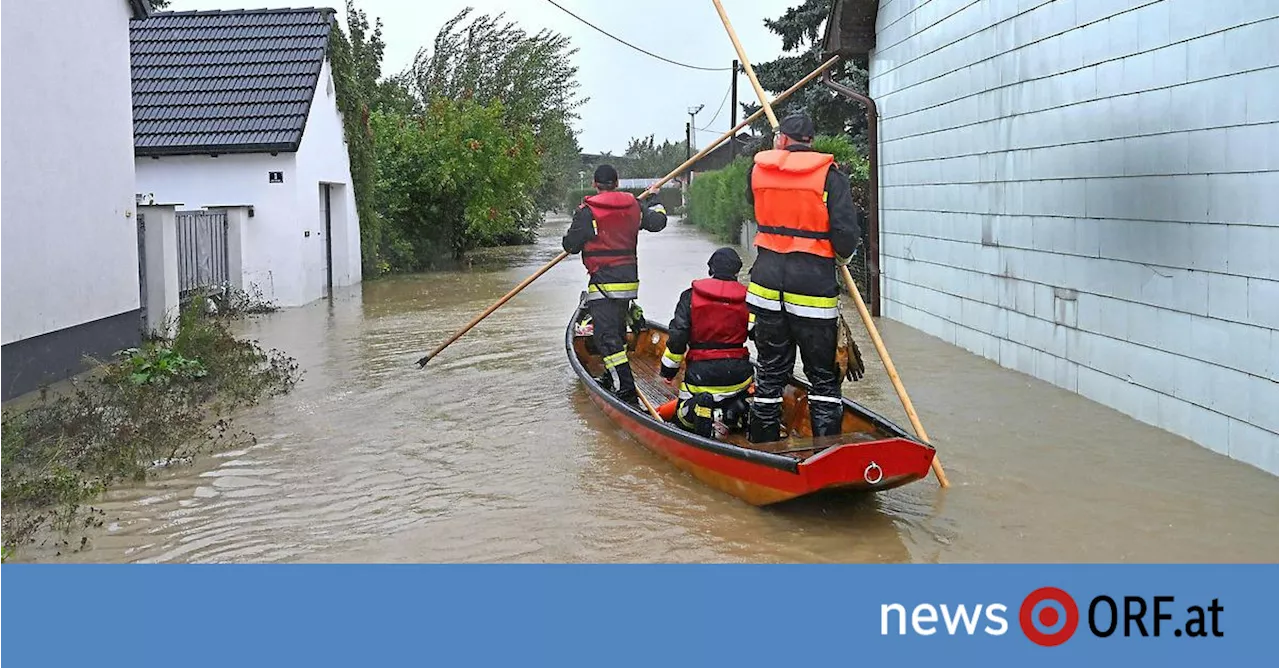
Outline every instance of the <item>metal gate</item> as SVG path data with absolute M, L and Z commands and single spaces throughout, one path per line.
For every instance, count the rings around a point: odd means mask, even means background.
M 226 212 L 184 211 L 176 213 L 178 267 L 180 299 L 186 301 L 203 288 L 225 285 L 229 281 L 228 266 L 228 221 Z

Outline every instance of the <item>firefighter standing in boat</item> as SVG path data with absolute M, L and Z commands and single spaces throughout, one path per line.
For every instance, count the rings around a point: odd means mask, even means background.
M 815 133 L 813 121 L 805 114 L 795 114 L 781 121 L 772 150 L 757 153 L 747 177 L 747 198 L 753 204 L 758 227 L 755 245 L 759 254 L 751 269 L 747 298 L 754 324 L 758 367 L 749 430 L 751 442 L 768 442 L 789 436 L 781 432 L 782 394 L 794 366 L 797 347 L 812 390 L 808 395 L 811 426 L 814 437 L 840 434 L 843 414 L 841 378 L 836 359 L 838 332 L 837 296 L 840 289 L 836 265 L 847 264 L 855 253 L 860 234 L 848 177 L 837 169 L 832 155 L 815 151 L 809 146 Z
M 598 194 L 586 197 L 573 216 L 571 225 L 562 240 L 563 249 L 572 255 L 581 252 L 584 265 L 590 275 L 588 288 L 587 305 L 592 322 L 594 344 L 606 367 L 606 375 L 602 380 L 622 401 L 638 406 L 634 379 L 626 354 L 626 327 L 633 300 L 638 296 L 639 283 L 636 250 L 640 229 L 658 233 L 666 227 L 667 214 L 659 202 L 645 208 L 634 195 L 617 190 L 618 174 L 615 168 L 607 164 L 596 167 L 592 181 Z
M 680 296 L 668 330 L 668 339 L 661 363 L 661 375 L 670 385 L 684 362 L 687 367 L 679 391 L 676 418 L 684 428 L 705 437 L 721 436 L 713 427 L 717 421 L 730 430 L 745 422 L 747 411 L 746 394 L 752 380 L 753 368 L 745 343 L 748 337 L 749 315 L 746 299 L 746 287 L 736 279 L 743 262 L 734 250 L 726 247 L 715 251 L 708 262 L 710 278 L 696 280 Z M 716 410 L 721 413 L 721 419 L 716 421 Z

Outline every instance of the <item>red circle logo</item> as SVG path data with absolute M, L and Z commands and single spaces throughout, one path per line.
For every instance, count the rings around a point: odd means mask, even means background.
M 1041 646 L 1057 646 L 1067 641 L 1076 631 L 1079 621 L 1078 609 L 1072 597 L 1063 590 L 1053 587 L 1042 587 L 1032 592 L 1022 602 L 1019 613 L 1020 626 L 1028 639 Z

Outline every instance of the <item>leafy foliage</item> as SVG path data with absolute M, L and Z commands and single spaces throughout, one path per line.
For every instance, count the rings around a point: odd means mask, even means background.
M 765 21 L 766 28 L 782 38 L 784 55 L 774 60 L 752 65 L 764 90 L 777 94 L 786 89 L 818 67 L 823 62 L 820 30 L 835 0 L 805 0 L 798 5 L 789 9 L 779 18 Z M 806 111 L 812 116 L 819 134 L 851 136 L 860 153 L 866 153 L 866 114 L 862 106 L 835 94 L 820 85 L 809 85 L 774 108 L 779 119 L 801 110 Z M 863 93 L 867 93 L 867 71 L 862 67 L 841 60 L 830 70 L 834 79 Z M 752 125 L 757 132 L 769 133 L 768 121 L 762 118 Z M 749 115 L 760 109 L 758 104 L 743 103 L 744 112 Z
M 576 176 L 580 150 L 572 124 L 578 117 L 576 110 L 587 100 L 578 96 L 577 68 L 571 60 L 577 49 L 572 48 L 568 37 L 546 29 L 532 35 L 503 18 L 504 14 L 471 16 L 472 8 L 467 8 L 457 14 L 439 30 L 431 49 L 420 50 L 406 77 L 418 99 L 427 101 L 441 98 L 476 101 L 482 104 L 501 103 L 506 124 L 528 126 L 535 137 L 541 161 L 542 178 L 536 195 L 538 204 L 548 208 L 557 205 Z
M 569 188 L 576 183 L 580 151 L 572 125 L 580 103 L 568 38 L 547 30 L 531 36 L 499 16 L 470 16 L 470 8 L 458 14 L 439 31 L 430 49 L 421 49 L 408 71 L 384 78 L 381 69 L 384 47 L 381 20 L 373 23 L 348 1 L 347 36 L 336 30 L 330 45 L 338 100 L 343 114 L 362 233 L 363 262 L 366 276 L 427 268 L 479 246 L 530 241 L 544 210 L 560 207 Z
M 38 537 L 47 528 L 64 533 L 99 524 L 101 512 L 83 506 L 115 482 L 144 479 L 153 467 L 192 457 L 200 451 L 244 442 L 253 436 L 233 431 L 226 416 L 230 410 L 290 391 L 300 378 L 296 361 L 277 351 L 265 351 L 254 342 L 233 337 L 225 321 L 190 309 L 181 316 L 177 337 L 171 341 L 151 341 L 141 348 L 120 353 L 116 361 L 102 365 L 93 379 L 76 383 L 72 392 L 52 396 L 45 394 L 29 406 L 5 410 L 0 429 L 4 446 L 0 453 L 0 506 L 3 512 L 3 542 L 6 554 Z
M 690 183 L 687 207 L 689 221 L 700 229 L 712 234 L 722 241 L 732 243 L 737 242 L 742 224 L 754 215 L 746 199 L 746 174 L 751 165 L 751 158 L 741 157 L 722 169 L 698 174 Z
M 413 119 L 376 111 L 371 120 L 378 156 L 376 194 L 380 213 L 388 223 L 395 266 L 414 270 L 430 267 L 441 254 L 456 257 L 475 247 L 525 241 L 536 225 L 538 213 L 531 195 L 536 191 L 541 174 L 533 135 L 526 127 L 505 125 L 502 104 L 435 98 L 423 115 Z
M 651 134 L 647 137 L 631 138 L 624 155 L 628 162 L 626 178 L 662 178 L 685 162 L 687 149 L 684 141 L 664 140 L 661 144 L 655 143 L 655 136 Z
M 169 348 L 157 346 L 149 346 L 144 349 L 134 348 L 119 352 L 121 371 L 130 382 L 136 385 L 151 384 L 165 384 L 192 380 L 205 376 L 207 372 L 199 361 L 187 358 Z

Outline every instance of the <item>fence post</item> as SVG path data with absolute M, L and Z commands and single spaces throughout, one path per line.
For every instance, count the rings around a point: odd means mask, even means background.
M 227 263 L 227 275 L 229 285 L 238 290 L 245 290 L 244 273 L 244 245 L 243 241 L 250 212 L 252 205 L 219 205 L 205 207 L 208 211 L 216 213 L 225 213 L 227 217 L 227 234 L 226 241 Z
M 176 334 L 177 319 L 180 312 L 177 246 L 176 209 L 181 204 L 152 204 L 138 207 L 138 212 L 145 219 L 144 240 L 145 257 L 146 305 L 147 322 L 143 325 L 147 333 L 170 337 Z

